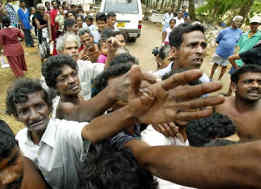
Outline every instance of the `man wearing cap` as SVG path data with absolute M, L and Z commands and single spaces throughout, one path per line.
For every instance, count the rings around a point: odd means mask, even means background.
M 213 64 L 210 76 L 211 81 L 217 68 L 220 65 L 222 67 L 218 80 L 221 80 L 226 70 L 228 63 L 228 57 L 232 55 L 234 51 L 234 49 L 241 36 L 243 30 L 239 29 L 242 23 L 243 17 L 241 16 L 235 16 L 232 21 L 231 27 L 228 27 L 222 30 L 221 30 L 216 39 L 216 42 L 218 45 L 216 49 L 216 53 L 214 55 L 212 60 Z

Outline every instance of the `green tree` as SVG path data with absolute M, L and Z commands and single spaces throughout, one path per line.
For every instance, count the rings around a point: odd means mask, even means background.
M 193 22 L 196 18 L 195 13 L 195 1 L 193 0 L 189 0 L 189 12 L 190 18 Z

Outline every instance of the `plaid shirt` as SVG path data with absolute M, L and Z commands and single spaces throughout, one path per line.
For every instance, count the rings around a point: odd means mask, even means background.
M 9 18 L 10 16 L 11 25 L 16 27 L 18 26 L 17 15 L 17 14 L 14 8 L 11 4 L 7 3 L 5 6 L 5 8 L 7 11 Z

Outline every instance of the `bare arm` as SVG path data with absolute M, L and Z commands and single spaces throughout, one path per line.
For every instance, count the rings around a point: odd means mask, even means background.
M 165 31 L 163 32 L 162 33 L 162 44 L 165 40 L 167 35 L 167 32 Z
M 40 25 L 40 23 L 38 19 L 36 18 L 34 18 L 37 28 L 38 29 L 40 30 L 41 29 L 47 26 L 46 24 L 42 25 Z
M 229 61 L 235 69 L 239 69 L 239 68 L 235 61 L 236 60 L 240 59 L 240 58 L 239 54 L 235 54 L 231 56 L 228 58 Z
M 130 147 L 138 161 L 155 175 L 182 185 L 185 185 L 200 188 L 211 188 L 215 189 L 226 188 L 236 189 L 256 188 L 260 188 L 261 184 L 260 180 L 261 176 L 261 167 L 260 163 L 261 151 L 261 141 L 222 147 L 207 147 L 203 148 L 185 147 L 169 146 L 151 147 L 144 143 L 136 140 L 131 141 L 133 142 L 129 142 L 128 147 Z

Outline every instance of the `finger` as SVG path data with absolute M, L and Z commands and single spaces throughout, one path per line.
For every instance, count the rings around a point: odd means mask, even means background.
M 225 98 L 222 96 L 209 96 L 209 97 L 194 99 L 190 101 L 179 103 L 176 104 L 177 109 L 182 111 L 184 110 L 188 110 L 202 108 L 210 106 L 213 106 L 221 104 L 225 101 Z
M 199 70 L 189 70 L 184 72 L 175 74 L 166 80 L 162 81 L 162 88 L 166 90 L 168 90 L 177 87 L 178 85 L 182 85 L 187 84 L 192 81 L 199 79 L 202 75 L 202 72 Z
M 129 95 L 136 96 L 139 92 L 142 76 L 142 73 L 139 67 L 135 65 L 133 66 L 132 66 L 129 72 L 128 73 L 128 74 L 130 81 Z
M 180 112 L 176 114 L 175 119 L 179 120 L 188 121 L 199 119 L 201 118 L 210 116 L 213 112 L 213 109 L 212 108 L 209 108 L 195 112 Z
M 194 98 L 196 98 L 209 93 L 215 92 L 221 89 L 222 88 L 222 84 L 217 82 L 211 82 L 207 83 L 197 85 L 193 86 L 186 85 L 188 86 L 181 87 L 181 89 L 175 91 L 175 94 L 173 95 L 178 101 L 181 100 L 188 100 Z
M 164 125 L 165 129 L 169 136 L 170 137 L 175 137 L 177 135 L 178 131 L 178 129 L 173 122 L 169 123 L 165 123 Z

